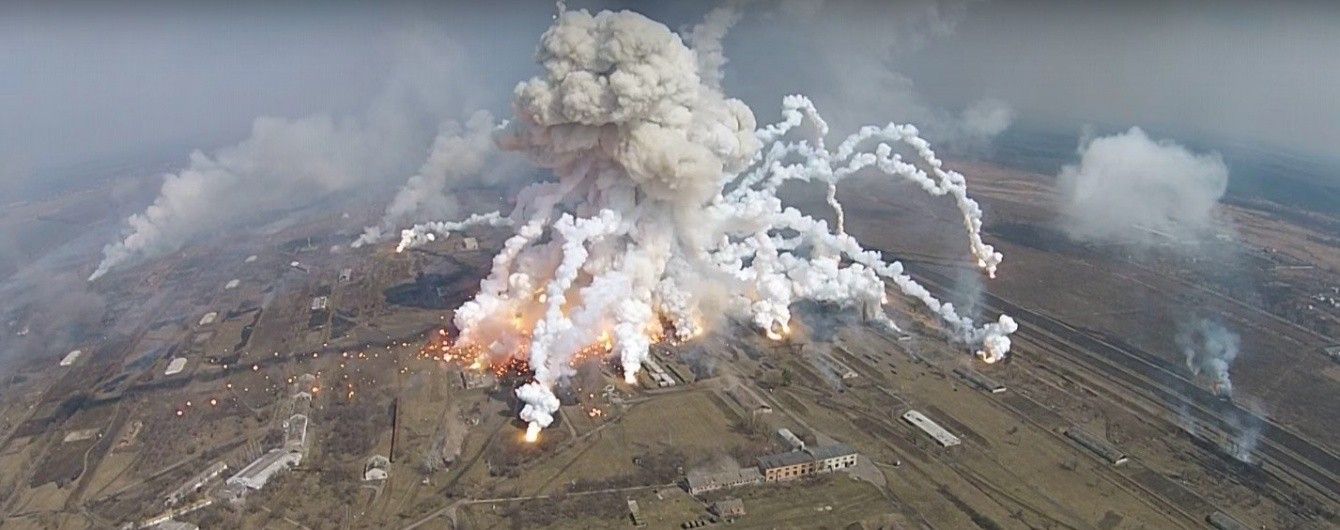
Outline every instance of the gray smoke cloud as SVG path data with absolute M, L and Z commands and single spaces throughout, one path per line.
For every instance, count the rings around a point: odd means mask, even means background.
M 1013 122 L 1016 111 L 1003 101 L 995 98 L 984 98 L 975 102 L 961 112 L 959 123 L 963 135 L 972 139 L 989 139 L 1004 132 Z
M 467 79 L 461 49 L 444 36 L 424 33 L 406 33 L 399 36 L 401 40 L 393 70 L 380 92 L 363 114 L 337 117 L 323 113 L 296 119 L 257 117 L 246 140 L 208 154 L 198 150 L 191 154 L 188 168 L 166 176 L 157 199 L 144 211 L 127 218 L 125 236 L 103 248 L 103 258 L 88 280 L 92 281 L 122 265 L 174 251 L 193 238 L 207 232 L 231 227 L 260 214 L 309 206 L 333 193 L 382 182 L 408 172 L 406 168 L 422 157 L 431 135 L 425 132 L 424 120 L 440 121 L 463 100 L 462 79 Z
M 942 101 L 934 97 L 938 87 L 922 87 L 903 67 L 937 43 L 958 38 L 958 25 L 978 2 L 970 0 L 916 0 L 896 2 L 787 0 L 774 3 L 755 3 L 731 34 L 728 46 L 738 63 L 727 82 L 730 93 L 742 94 L 747 102 L 774 100 L 789 92 L 808 93 L 819 107 L 834 109 L 826 115 L 838 130 L 877 120 L 917 123 L 926 138 L 958 148 L 978 148 L 1011 126 L 1015 111 L 1002 99 L 984 91 L 961 101 Z
M 355 248 L 379 242 L 395 234 L 398 226 L 431 220 L 459 217 L 462 207 L 455 192 L 459 187 L 472 184 L 497 185 L 525 172 L 522 160 L 497 149 L 494 140 L 494 134 L 498 124 L 490 112 L 476 111 L 464 124 L 451 120 L 443 124 L 422 167 L 397 192 L 386 209 L 379 224 L 365 228 L 364 233 L 350 245 Z
M 1170 240 L 1185 241 L 1196 239 L 1215 226 L 1215 206 L 1226 190 L 1228 179 L 1228 169 L 1218 154 L 1197 154 L 1168 140 L 1153 140 L 1140 128 L 1134 127 L 1124 133 L 1082 141 L 1078 151 L 1079 164 L 1065 166 L 1057 177 L 1062 227 L 1072 237 L 1080 240 L 1141 245 Z
M 1215 395 L 1229 397 L 1233 389 L 1229 369 L 1240 352 L 1240 339 L 1238 335 L 1224 327 L 1222 323 L 1206 319 L 1201 319 L 1193 323 L 1184 324 L 1177 337 L 1176 341 L 1184 356 L 1186 366 L 1194 376 L 1207 378 Z
M 0 364 L 12 359 L 25 358 L 34 355 L 59 356 L 80 345 L 91 337 L 105 330 L 103 320 L 107 305 L 103 296 L 89 290 L 86 283 L 73 273 L 51 271 L 38 266 L 21 271 L 0 285 L 0 295 L 5 301 L 6 310 L 0 313 Z

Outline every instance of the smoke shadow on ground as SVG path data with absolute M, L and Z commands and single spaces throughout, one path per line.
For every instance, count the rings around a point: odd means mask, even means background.
M 828 304 L 811 301 L 801 301 L 792 305 L 792 315 L 808 332 L 807 336 L 797 333 L 792 336 L 793 341 L 816 343 L 832 343 L 840 330 L 847 327 L 866 325 L 856 308 L 844 308 L 834 304 Z
M 470 288 L 477 279 L 464 268 L 454 268 L 454 270 L 444 273 L 419 273 L 414 281 L 394 285 L 385 289 L 383 295 L 388 304 L 397 306 L 436 310 L 452 310 L 469 299 Z

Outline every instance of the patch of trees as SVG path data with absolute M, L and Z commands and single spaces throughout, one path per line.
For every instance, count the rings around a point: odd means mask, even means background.
M 347 457 L 362 457 L 367 455 L 375 445 L 378 433 L 389 427 L 389 421 L 381 408 L 365 402 L 356 402 L 337 406 L 327 406 L 321 424 L 329 427 L 323 440 L 323 448 L 328 454 L 341 455 Z
M 501 514 L 508 520 L 510 529 L 525 529 L 549 527 L 559 522 L 585 518 L 609 520 L 616 520 L 627 515 L 627 505 L 622 495 L 615 493 L 604 493 L 591 495 L 575 496 L 556 495 L 548 498 L 514 503 L 502 510 Z

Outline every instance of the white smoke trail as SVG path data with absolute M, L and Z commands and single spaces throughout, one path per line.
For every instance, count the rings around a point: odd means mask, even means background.
M 403 230 L 401 243 L 397 247 L 397 252 L 402 252 L 408 248 L 420 246 L 436 240 L 438 234 L 448 234 L 454 231 L 459 231 L 476 226 L 507 226 L 511 225 L 511 220 L 501 216 L 497 211 L 483 214 L 476 214 L 462 221 L 454 222 L 432 222 L 416 225 L 409 229 Z
M 1007 315 L 980 327 L 911 279 L 898 262 L 888 262 L 849 235 L 782 203 L 775 192 L 787 179 L 826 183 L 830 205 L 842 216 L 834 189 L 843 178 L 869 168 L 912 181 L 933 196 L 950 195 L 961 212 L 971 251 L 981 268 L 993 276 L 1002 256 L 980 239 L 981 209 L 967 194 L 964 176 L 947 170 L 912 125 L 867 126 L 829 150 L 822 141 L 828 127 L 805 96 L 789 96 L 783 101 L 783 122 L 756 129 L 752 111 L 740 101 L 726 98 L 701 72 L 719 72 L 719 63 L 704 61 L 663 25 L 631 12 L 562 11 L 541 39 L 538 57 L 545 73 L 518 85 L 513 106 L 516 116 L 497 138 L 501 148 L 522 153 L 537 166 L 552 170 L 556 180 L 523 190 L 509 219 L 526 221 L 498 254 L 476 297 L 457 310 L 454 319 L 462 340 L 491 350 L 526 347 L 535 380 L 517 390 L 530 439 L 551 423 L 559 405 L 551 388 L 570 371 L 570 362 L 584 346 L 608 336 L 630 382 L 649 353 L 648 328 L 659 314 L 681 339 L 701 332 L 703 301 L 727 294 L 726 314 L 749 321 L 771 338 L 789 334 L 792 302 L 809 299 L 849 307 L 878 307 L 885 303 L 888 282 L 938 315 L 952 334 L 989 363 L 1006 356 L 1016 324 Z M 402 233 L 401 250 L 430 241 L 429 234 L 460 229 L 480 221 L 421 225 Z M 695 30 L 695 42 L 719 44 L 721 31 Z M 705 25 L 728 28 L 734 15 L 715 13 Z M 799 141 L 787 136 L 805 122 L 817 133 Z M 912 152 L 911 162 L 894 152 L 895 145 Z M 873 317 L 892 326 L 881 311 Z

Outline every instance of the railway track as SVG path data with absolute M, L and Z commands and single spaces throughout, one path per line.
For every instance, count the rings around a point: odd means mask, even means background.
M 982 293 L 987 305 L 993 309 L 1014 316 L 1021 324 L 1019 335 L 1069 355 L 1086 367 L 1116 383 L 1149 395 L 1174 415 L 1183 407 L 1194 419 L 1229 433 L 1236 432 L 1245 422 L 1260 426 L 1260 438 L 1256 450 L 1267 464 L 1280 468 L 1333 502 L 1340 502 L 1340 483 L 1336 477 L 1340 472 L 1340 459 L 1325 449 L 1275 423 L 1271 418 L 1260 415 L 1217 397 L 1183 377 L 1168 363 L 1150 353 L 1110 337 L 1097 337 L 1043 314 L 1022 307 L 989 293 Z M 949 278 L 914 264 L 907 264 L 910 272 L 937 288 L 952 284 Z

